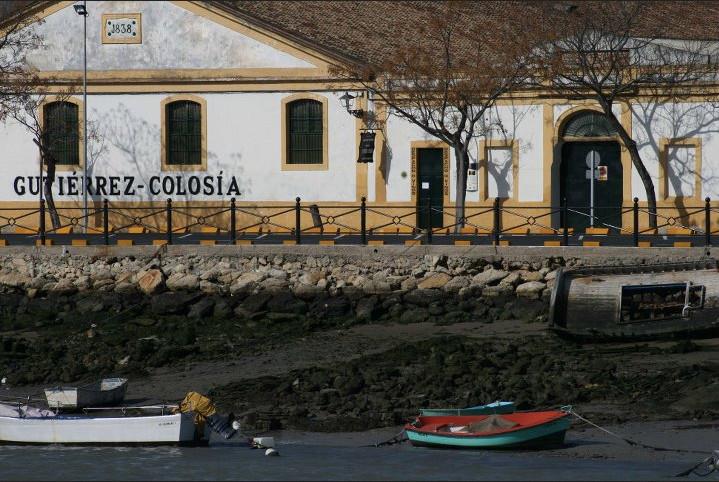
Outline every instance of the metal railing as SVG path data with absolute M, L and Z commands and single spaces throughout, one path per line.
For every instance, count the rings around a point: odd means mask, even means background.
M 164 205 L 144 206 L 115 205 L 105 200 L 88 209 L 87 214 L 79 207 L 55 209 L 57 223 L 52 227 L 49 210 L 42 201 L 37 208 L 0 208 L 0 240 L 5 244 L 72 244 L 111 245 L 129 241 L 133 244 L 227 244 L 246 243 L 269 244 L 380 244 L 424 243 L 429 244 L 511 244 L 531 246 L 544 245 L 591 245 L 588 240 L 611 246 L 672 245 L 676 242 L 710 246 L 719 227 L 712 231 L 712 221 L 719 221 L 719 207 L 713 207 L 708 197 L 702 206 L 661 206 L 652 211 L 640 205 L 637 198 L 628 206 L 583 206 L 573 206 L 564 201 L 558 206 L 521 206 L 505 205 L 502 199 L 496 198 L 491 205 L 468 205 L 462 218 L 457 217 L 454 206 L 438 206 L 424 202 L 418 205 L 396 204 L 368 204 L 364 197 L 359 204 L 303 203 L 298 196 L 293 204 L 252 206 L 247 203 L 239 207 L 234 198 L 227 203 L 187 204 L 167 199 Z M 656 227 L 650 227 L 650 220 L 655 220 Z

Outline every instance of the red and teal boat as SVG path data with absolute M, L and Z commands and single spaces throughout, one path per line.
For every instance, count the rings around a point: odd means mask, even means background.
M 405 432 L 412 445 L 445 448 L 469 448 L 492 449 L 517 448 L 541 448 L 562 444 L 567 430 L 571 424 L 570 413 L 563 411 L 537 411 L 535 412 L 518 412 L 507 414 L 475 415 L 469 416 L 420 416 L 405 426 Z

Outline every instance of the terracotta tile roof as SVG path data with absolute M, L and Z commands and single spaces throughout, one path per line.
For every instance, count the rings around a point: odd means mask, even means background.
M 249 1 L 215 0 L 206 2 L 222 8 L 233 14 L 290 37 L 298 42 L 319 50 L 340 60 L 380 63 L 399 49 L 427 41 L 423 31 L 431 26 L 432 20 L 446 8 L 446 1 L 286 1 Z M 719 39 L 719 0 L 705 1 L 661 1 L 646 1 L 647 10 L 642 23 L 637 27 L 637 35 L 652 37 L 659 32 L 663 38 L 686 39 Z M 559 11 L 572 5 L 576 9 L 604 8 L 612 3 L 577 0 L 556 0 L 551 1 L 476 1 L 458 2 L 467 20 L 465 28 L 475 28 L 489 39 L 511 42 L 511 38 L 498 38 L 497 32 L 506 19 L 520 18 L 544 24 L 548 21 L 544 11 L 548 6 Z M 46 1 L 0 1 L 0 22 L 32 6 L 50 3 Z
M 338 57 L 377 63 L 381 62 L 399 48 L 424 41 L 422 30 L 429 26 L 433 17 L 441 13 L 445 2 L 433 1 L 245 1 L 222 0 L 209 2 L 223 7 L 246 19 L 256 20 L 268 28 L 291 35 L 297 40 L 333 53 Z M 719 1 L 664 1 L 647 1 L 647 14 L 637 29 L 637 35 L 678 39 L 719 40 Z M 578 9 L 605 8 L 612 3 L 576 1 L 511 1 L 484 1 L 462 2 L 469 25 L 482 29 L 489 38 L 506 19 L 519 17 L 542 23 L 547 22 L 546 8 L 559 12 L 568 7 Z

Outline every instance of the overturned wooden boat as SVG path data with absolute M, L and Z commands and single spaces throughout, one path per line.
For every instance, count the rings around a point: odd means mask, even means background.
M 405 432 L 412 445 L 442 448 L 469 448 L 492 449 L 531 448 L 543 448 L 562 444 L 567 430 L 571 423 L 569 411 L 538 411 L 536 412 L 517 412 L 509 414 L 500 414 L 469 416 L 420 416 L 410 424 L 405 425 Z
M 172 413 L 172 406 L 159 406 L 133 407 L 125 409 L 114 409 L 115 413 L 99 413 L 66 415 L 32 407 L 0 403 L 0 443 L 37 444 L 195 444 L 203 441 L 197 435 L 194 420 L 195 413 Z
M 420 409 L 420 415 L 427 416 L 435 416 L 452 415 L 456 416 L 475 415 L 504 414 L 514 412 L 516 408 L 513 402 L 507 401 L 496 401 L 488 404 L 464 408 L 455 409 L 451 408 L 429 409 Z
M 712 334 L 719 331 L 719 268 L 714 258 L 694 262 L 625 266 L 604 266 L 584 267 L 558 270 L 551 295 L 549 318 L 550 326 L 560 333 L 581 338 L 599 339 L 603 338 L 630 339 Z
M 68 410 L 75 410 L 90 407 L 94 407 L 110 405 L 120 405 L 124 399 L 127 389 L 127 384 L 128 380 L 124 378 L 105 378 L 90 384 L 78 387 L 63 387 L 47 388 L 44 390 L 47 402 L 49 407 L 58 408 Z

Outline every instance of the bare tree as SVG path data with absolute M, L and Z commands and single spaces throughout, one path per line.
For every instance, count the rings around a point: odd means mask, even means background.
M 427 24 L 419 29 L 419 36 L 422 40 L 409 45 L 405 43 L 400 44 L 381 62 L 359 64 L 349 67 L 338 68 L 338 72 L 356 81 L 373 94 L 376 100 L 387 105 L 391 113 L 405 119 L 432 136 L 448 144 L 454 152 L 456 170 L 456 231 L 464 224 L 469 150 L 473 139 L 486 134 L 487 123 L 482 122 L 487 112 L 502 97 L 526 80 L 527 72 L 526 54 L 530 45 L 531 35 L 518 36 L 517 32 L 522 30 L 522 17 L 508 16 L 501 22 L 491 26 L 491 36 L 482 20 L 482 10 L 474 3 L 446 2 L 429 7 Z
M 11 117 L 30 132 L 39 152 L 42 186 L 42 192 L 46 201 L 51 222 L 54 229 L 60 228 L 61 222 L 55 205 L 52 189 L 55 179 L 57 160 L 54 153 L 61 138 L 79 132 L 79 124 L 66 122 L 53 126 L 53 132 L 48 131 L 47 124 L 42 122 L 42 109 L 48 98 L 43 85 L 47 85 L 48 80 L 41 81 L 35 70 L 30 67 L 27 60 L 28 54 L 44 47 L 43 39 L 38 32 L 37 25 L 43 21 L 31 15 L 12 14 L 0 19 L 0 123 Z M 52 97 L 54 101 L 66 101 L 72 86 Z M 6 4 L 3 10 L 10 11 Z M 23 2 L 8 2 L 18 4 Z
M 614 110 L 615 106 L 624 104 L 631 109 L 630 98 L 638 98 L 643 102 L 658 103 L 673 102 L 684 96 L 697 93 L 697 87 L 712 78 L 716 51 L 712 42 L 692 40 L 663 40 L 662 35 L 665 25 L 661 22 L 647 22 L 648 10 L 654 8 L 651 2 L 623 2 L 581 2 L 578 7 L 558 9 L 556 4 L 543 5 L 547 20 L 554 29 L 543 44 L 535 50 L 537 61 L 536 78 L 538 86 L 549 87 L 558 94 L 574 99 L 586 99 L 594 102 L 599 106 L 627 150 L 645 189 L 648 203 L 650 227 L 656 227 L 656 195 L 653 181 L 631 132 L 627 131 Z

